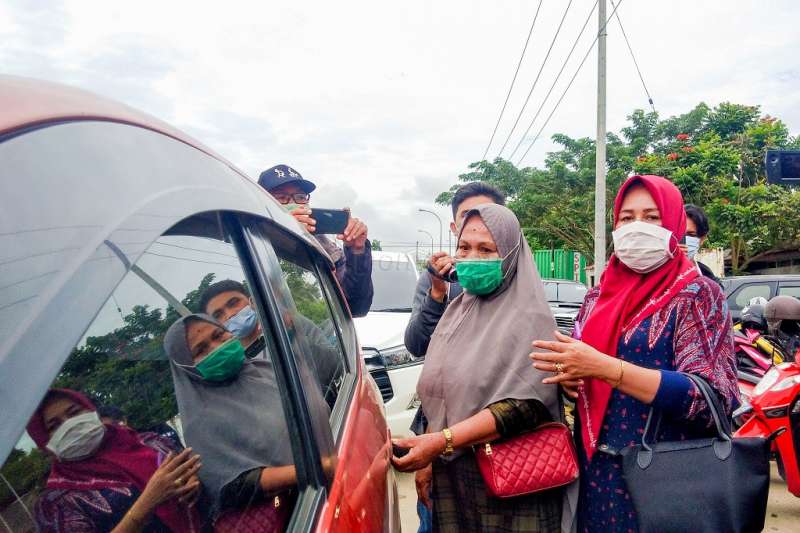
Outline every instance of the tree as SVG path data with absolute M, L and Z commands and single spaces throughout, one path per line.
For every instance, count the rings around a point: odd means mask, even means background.
M 613 199 L 622 181 L 632 173 L 662 175 L 672 180 L 683 193 L 685 201 L 703 206 L 709 214 L 711 226 L 710 244 L 731 250 L 732 271 L 739 273 L 755 260 L 772 251 L 800 246 L 800 192 L 766 184 L 763 163 L 766 149 L 800 147 L 800 136 L 792 138 L 786 125 L 776 118 L 761 115 L 758 107 L 724 103 L 713 108 L 701 103 L 686 114 L 661 120 L 656 113 L 637 110 L 627 117 L 629 124 L 618 134 L 609 133 L 607 139 L 607 198 Z M 500 159 L 469 164 L 470 171 L 459 176 L 459 183 L 437 197 L 436 202 L 447 204 L 460 184 L 472 181 L 487 181 L 507 193 L 510 208 L 516 212 L 531 248 L 566 248 L 579 251 L 592 261 L 593 255 L 595 157 L 594 141 L 589 138 L 574 139 L 561 133 L 551 137 L 560 148 L 548 154 L 542 168 L 516 168 L 511 162 Z M 610 235 L 613 204 L 609 201 L 606 215 L 606 232 Z

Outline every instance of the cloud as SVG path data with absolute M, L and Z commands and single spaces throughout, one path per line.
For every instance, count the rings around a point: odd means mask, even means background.
M 523 0 L 508 0 L 501 4 L 474 0 L 413 1 L 400 4 L 349 2 L 257 3 L 233 0 L 207 9 L 195 3 L 144 0 L 133 5 L 96 1 L 78 2 L 7 2 L 0 5 L 0 60 L 6 73 L 38 77 L 80 86 L 144 110 L 188 132 L 254 177 L 278 161 L 293 165 L 320 185 L 313 201 L 323 207 L 349 206 L 369 223 L 371 234 L 384 240 L 415 243 L 422 228 L 438 236 L 438 221 L 417 212 L 418 207 L 432 208 L 435 195 L 452 185 L 469 164 L 482 156 L 510 82 L 536 4 Z M 702 100 L 712 105 L 725 101 L 762 105 L 763 111 L 784 119 L 795 134 L 800 130 L 800 95 L 797 91 L 800 35 L 796 30 L 800 4 L 789 0 L 741 3 L 734 10 L 724 0 L 637 2 L 624 0 L 619 12 L 660 115 L 683 114 Z M 593 52 L 524 162 L 541 165 L 556 131 L 579 137 L 595 135 L 596 57 Z M 646 98 L 615 19 L 608 28 L 608 128 L 618 132 L 633 109 L 647 107 Z M 539 69 L 566 4 L 545 1 L 490 157 L 498 153 Z M 594 2 L 574 1 L 562 31 L 509 145 L 514 147 L 548 91 Z M 595 14 L 526 140 L 530 141 L 540 129 L 592 41 L 597 25 Z M 448 208 L 433 207 L 447 222 Z

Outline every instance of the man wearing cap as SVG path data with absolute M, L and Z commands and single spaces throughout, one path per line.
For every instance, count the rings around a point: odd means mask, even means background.
M 344 243 L 344 250 L 340 249 L 334 242 L 324 235 L 314 236 L 330 256 L 334 263 L 336 276 L 344 292 L 353 317 L 363 316 L 367 314 L 371 305 L 374 291 L 371 276 L 372 268 L 371 245 L 368 239 L 368 228 L 360 219 L 351 217 L 343 234 L 336 237 Z M 308 207 L 311 192 L 315 190 L 315 184 L 305 179 L 294 168 L 281 164 L 270 168 L 261 173 L 258 182 L 260 186 L 266 190 L 294 216 L 310 233 L 314 233 L 316 221 L 312 218 L 312 210 Z

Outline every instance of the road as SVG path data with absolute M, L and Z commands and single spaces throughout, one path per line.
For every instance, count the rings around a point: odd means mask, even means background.
M 769 502 L 764 532 L 774 533 L 795 533 L 800 530 L 800 498 L 795 497 L 787 491 L 786 484 L 781 480 L 773 463 Z M 404 533 L 416 533 L 419 524 L 416 512 L 416 496 L 413 475 L 398 473 L 397 477 L 400 506 L 401 521 Z

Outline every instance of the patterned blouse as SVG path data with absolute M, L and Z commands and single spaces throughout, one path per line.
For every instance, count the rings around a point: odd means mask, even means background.
M 718 285 L 706 278 L 697 278 L 660 310 L 625 332 L 619 342 L 617 356 L 632 364 L 660 370 L 661 382 L 652 406 L 662 411 L 663 417 L 658 437 L 662 440 L 682 440 L 705 436 L 714 431 L 709 411 L 696 386 L 681 373 L 688 372 L 702 376 L 717 392 L 729 414 L 738 402 L 738 393 L 730 316 L 726 301 Z M 581 466 L 580 498 L 578 508 L 579 531 L 637 532 L 636 514 L 622 474 L 620 458 L 604 453 L 594 453 L 591 462 L 587 462 L 581 441 L 581 431 L 575 431 Z M 599 452 L 605 449 L 617 450 L 640 442 L 650 406 L 614 389 L 611 396 L 598 440 Z M 581 324 L 590 316 L 599 295 L 599 288 L 588 293 L 577 319 Z
M 35 508 L 35 516 L 39 531 L 73 533 L 90 533 L 111 531 L 116 527 L 141 493 L 133 484 L 126 487 L 89 490 L 59 489 L 45 489 L 40 495 Z M 165 455 L 170 452 L 179 451 L 172 439 L 153 433 L 139 433 L 142 443 Z M 148 533 L 169 533 L 170 529 L 153 514 L 148 524 L 142 530 Z M 187 525 L 192 520 L 187 511 Z

